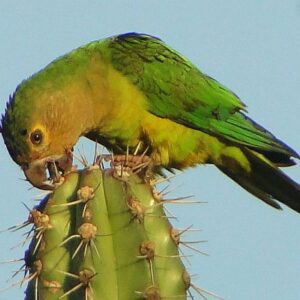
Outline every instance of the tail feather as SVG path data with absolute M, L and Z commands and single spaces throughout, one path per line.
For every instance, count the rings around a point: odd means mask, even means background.
M 236 172 L 225 166 L 217 166 L 220 170 L 248 191 L 266 203 L 277 209 L 282 209 L 277 201 L 278 201 L 286 205 L 300 213 L 300 185 L 294 181 L 278 168 L 259 154 L 249 149 L 244 149 L 244 153 L 249 161 L 251 166 L 251 172 Z

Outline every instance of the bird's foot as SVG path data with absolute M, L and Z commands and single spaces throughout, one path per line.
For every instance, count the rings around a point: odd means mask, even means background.
M 116 155 L 112 154 L 108 154 L 106 155 L 101 155 L 96 158 L 95 164 L 102 166 L 104 162 L 109 162 L 112 169 L 113 169 L 116 176 L 123 178 L 133 173 L 138 174 L 144 176 L 151 170 L 153 166 L 153 162 L 151 158 L 146 155 L 124 154 L 120 154 Z

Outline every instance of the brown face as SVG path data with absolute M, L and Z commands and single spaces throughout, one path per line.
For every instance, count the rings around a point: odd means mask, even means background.
M 16 126 L 17 122 L 12 122 L 8 123 L 4 121 L 2 131 L 4 140 L 11 156 L 17 164 L 19 164 L 24 172 L 27 180 L 35 187 L 48 190 L 54 189 L 57 184 L 60 180 L 62 175 L 71 170 L 72 166 L 72 143 L 67 144 L 66 138 L 60 135 L 57 130 L 48 130 L 49 126 L 45 125 L 45 123 L 40 120 L 32 125 L 29 122 L 20 124 L 22 126 Z
M 38 124 L 30 129 L 25 138 L 29 147 L 30 156 L 22 162 L 20 163 L 22 170 L 23 170 L 27 180 L 34 186 L 41 189 L 54 189 L 56 185 L 60 182 L 62 175 L 71 170 L 72 164 L 72 151 L 67 147 L 55 142 L 54 137 L 49 132 L 45 126 Z M 57 144 L 57 148 L 53 147 Z

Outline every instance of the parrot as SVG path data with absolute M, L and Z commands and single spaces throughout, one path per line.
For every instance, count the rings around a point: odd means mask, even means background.
M 281 209 L 280 202 L 300 213 L 300 185 L 283 172 L 280 168 L 295 165 L 295 160 L 300 158 L 298 153 L 248 116 L 246 106 L 234 92 L 200 70 L 187 58 L 156 37 L 148 34 L 130 32 L 90 42 L 54 60 L 44 68 L 19 84 L 7 103 L 6 110 L 2 116 L 0 130 L 11 158 L 20 166 L 27 180 L 34 186 L 41 189 L 53 189 L 55 185 L 48 173 L 55 168 L 62 174 L 69 172 L 72 164 L 72 151 L 79 138 L 83 136 L 102 145 L 113 153 L 122 155 L 138 147 L 161 169 L 172 170 L 181 170 L 198 165 L 212 164 L 246 190 L 274 208 Z

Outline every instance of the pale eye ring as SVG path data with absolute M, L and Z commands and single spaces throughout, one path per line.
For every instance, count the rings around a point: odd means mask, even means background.
M 39 129 L 37 129 L 33 131 L 30 136 L 30 139 L 33 144 L 38 145 L 42 143 L 43 139 L 43 134 L 41 130 Z

